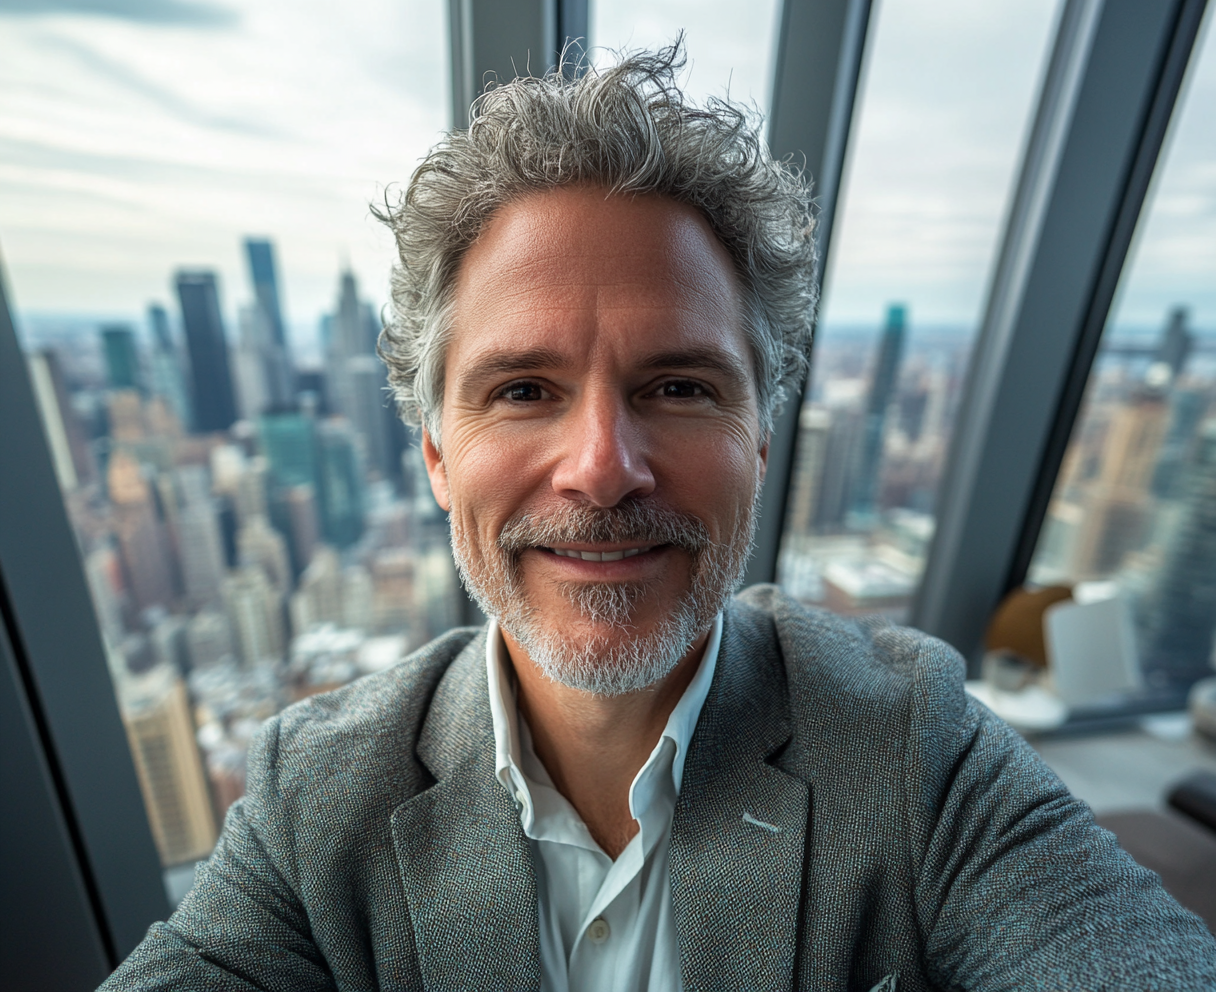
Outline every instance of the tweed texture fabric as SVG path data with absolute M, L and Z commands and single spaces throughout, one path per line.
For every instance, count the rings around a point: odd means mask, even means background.
M 962 660 L 947 645 L 914 631 L 807 610 L 771 587 L 754 587 L 727 608 L 719 664 L 691 744 L 672 827 L 671 882 L 684 983 L 689 992 L 727 990 L 1095 990 L 1216 989 L 1216 940 L 1105 832 L 1018 735 L 964 693 Z M 249 755 L 248 795 L 230 809 L 218 847 L 178 911 L 148 934 L 103 990 L 538 990 L 540 979 L 536 887 L 518 813 L 494 776 L 494 744 L 486 684 L 484 630 L 451 631 L 393 669 L 290 707 L 262 728 Z

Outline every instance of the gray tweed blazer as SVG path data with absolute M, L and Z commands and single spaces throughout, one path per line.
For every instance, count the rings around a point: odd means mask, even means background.
M 1137 866 L 1013 731 L 964 694 L 962 660 L 948 646 L 909 629 L 849 621 L 801 607 L 772 587 L 756 587 L 728 608 L 717 671 L 692 741 L 672 828 L 671 881 L 684 984 L 688 990 L 1086 990 L 1216 989 L 1216 942 L 1199 920 L 1163 892 L 1155 875 Z M 532 863 L 516 809 L 493 775 L 494 751 L 484 663 L 485 631 L 465 629 L 443 636 L 389 671 L 293 706 L 266 724 L 250 752 L 247 796 L 230 810 L 217 849 L 184 902 L 166 923 L 157 923 L 103 990 L 537 990 L 540 984 L 537 899 Z

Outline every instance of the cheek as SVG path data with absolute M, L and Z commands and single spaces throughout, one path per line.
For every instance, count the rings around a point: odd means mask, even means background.
M 750 507 L 759 483 L 759 470 L 756 441 L 742 431 L 729 430 L 699 443 L 675 443 L 665 452 L 663 476 L 670 501 L 679 508 L 700 516 L 711 529 L 730 530 L 741 508 Z
M 458 515 L 466 532 L 479 534 L 482 540 L 495 540 L 502 526 L 528 499 L 535 487 L 531 479 L 527 451 L 499 437 L 479 436 L 481 432 L 461 432 L 450 439 L 445 451 L 445 461 L 454 516 Z

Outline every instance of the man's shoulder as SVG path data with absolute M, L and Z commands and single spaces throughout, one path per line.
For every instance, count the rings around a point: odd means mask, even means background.
M 453 663 L 483 632 L 477 628 L 456 628 L 431 641 L 388 670 L 361 678 L 343 688 L 310 697 L 294 704 L 266 722 L 253 743 L 249 754 L 250 787 L 286 800 L 299 793 L 337 790 L 354 794 L 366 788 L 400 796 L 417 790 L 424 775 L 414 751 L 437 688 Z
M 740 593 L 731 604 L 730 617 L 746 639 L 755 642 L 766 640 L 789 696 L 795 723 L 833 732 L 869 733 L 884 728 L 887 733 L 910 722 L 931 723 L 964 721 L 969 707 L 964 690 L 965 661 L 953 647 L 920 631 L 892 623 L 880 617 L 846 617 L 802 604 L 774 585 L 756 585 Z

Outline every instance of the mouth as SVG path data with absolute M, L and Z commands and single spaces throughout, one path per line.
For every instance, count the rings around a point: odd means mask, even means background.
M 542 547 L 538 549 L 558 556 L 592 562 L 610 562 L 623 560 L 653 551 L 659 545 L 640 545 L 630 547 L 602 550 L 566 547 Z

